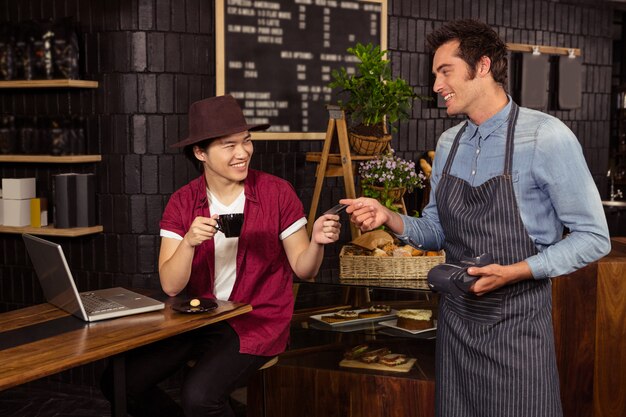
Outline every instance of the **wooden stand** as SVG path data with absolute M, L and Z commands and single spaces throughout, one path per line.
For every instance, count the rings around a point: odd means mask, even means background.
M 316 172 L 316 182 L 308 217 L 307 232 L 310 238 L 313 226 L 316 219 L 320 197 L 325 178 L 332 177 L 343 177 L 345 190 L 345 198 L 353 199 L 357 198 L 355 186 L 355 162 L 375 159 L 378 155 L 355 155 L 351 154 L 348 136 L 345 112 L 337 105 L 326 105 L 329 115 L 329 119 L 322 152 L 307 152 L 305 161 L 316 162 L 318 166 Z M 344 304 L 361 305 L 361 303 L 370 301 L 367 289 L 347 287 L 344 292 Z M 355 239 L 361 235 L 360 230 L 350 222 L 351 238 Z M 400 212 L 406 214 L 406 208 L 403 198 L 397 205 Z M 337 149 L 336 142 L 340 153 L 331 153 L 331 149 Z M 297 287 L 295 287 L 293 296 L 297 295 Z
M 356 198 L 353 161 L 358 159 L 365 160 L 373 158 L 368 156 L 365 157 L 351 156 L 347 133 L 347 127 L 344 112 L 338 106 L 330 105 L 327 108 L 329 112 L 329 120 L 322 152 L 308 152 L 305 160 L 318 163 L 316 174 L 316 182 L 312 201 L 309 213 L 307 227 L 307 231 L 310 237 L 312 230 L 313 224 L 316 219 L 320 196 L 325 177 L 336 177 L 343 176 L 344 180 L 345 196 L 352 199 Z M 337 136 L 340 154 L 331 154 L 330 151 L 335 138 Z M 352 239 L 360 236 L 360 230 L 350 223 Z
M 322 152 L 310 152 L 306 154 L 306 161 L 318 163 L 315 186 L 307 223 L 307 232 L 310 238 L 317 215 L 317 211 L 320 197 L 325 178 L 343 176 L 346 198 L 354 199 L 356 196 L 353 161 L 374 159 L 374 156 L 359 156 L 351 154 L 346 125 L 345 112 L 335 105 L 326 105 L 329 112 L 329 119 Z M 344 304 L 348 303 L 354 296 L 354 292 L 345 287 L 343 299 Z M 350 222 L 350 227 L 352 239 L 357 238 L 361 233 L 357 227 Z M 336 137 L 340 153 L 330 153 Z M 294 291 L 294 298 L 297 293 L 297 287 Z M 369 299 L 367 295 L 361 298 Z M 367 290 L 363 291 L 367 294 Z
M 356 198 L 355 181 L 355 162 L 374 159 L 378 155 L 351 155 L 344 110 L 335 105 L 328 105 L 329 120 L 322 152 L 310 152 L 306 154 L 306 161 L 319 163 L 316 173 L 316 183 L 308 218 L 307 231 L 310 237 L 312 230 L 313 224 L 316 219 L 320 197 L 325 177 L 344 177 L 345 197 L 351 199 Z M 361 235 L 360 230 L 350 223 L 352 239 Z M 331 153 L 335 138 L 336 137 L 340 154 Z M 398 206 L 401 212 L 406 214 L 406 208 L 402 199 Z

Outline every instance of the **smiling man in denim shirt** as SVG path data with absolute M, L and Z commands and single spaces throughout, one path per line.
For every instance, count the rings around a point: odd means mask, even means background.
M 467 115 L 467 120 L 443 133 L 438 143 L 432 172 L 430 201 L 421 218 L 403 216 L 392 212 L 373 199 L 342 200 L 353 222 L 365 231 L 385 225 L 401 239 L 419 247 L 431 250 L 445 249 L 447 263 L 459 264 L 466 258 L 488 253 L 493 256 L 494 264 L 469 268 L 468 273 L 477 277 L 468 294 L 456 297 L 442 293 L 438 318 L 436 390 L 436 416 L 490 417 L 562 416 L 551 316 L 551 278 L 571 272 L 606 255 L 610 249 L 609 234 L 600 198 L 576 137 L 561 121 L 547 114 L 517 106 L 505 91 L 507 68 L 506 45 L 490 27 L 477 21 L 462 20 L 446 24 L 428 36 L 428 45 L 434 51 L 433 72 L 436 78 L 433 90 L 444 98 L 449 115 Z

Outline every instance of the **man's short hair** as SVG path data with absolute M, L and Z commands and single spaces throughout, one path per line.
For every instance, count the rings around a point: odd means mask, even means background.
M 448 22 L 427 36 L 427 46 L 434 52 L 445 43 L 455 40 L 459 40 L 458 56 L 465 61 L 469 69 L 470 78 L 475 78 L 477 65 L 483 56 L 489 57 L 491 61 L 491 72 L 494 80 L 506 89 L 507 85 L 508 68 L 507 47 L 496 32 L 488 25 L 476 20 L 466 19 Z
M 199 172 L 203 172 L 203 166 L 201 161 L 196 158 L 193 150 L 195 146 L 197 146 L 206 152 L 206 150 L 211 142 L 216 139 L 207 139 L 200 142 L 190 145 L 186 145 L 183 149 L 183 153 L 185 156 L 194 166 Z

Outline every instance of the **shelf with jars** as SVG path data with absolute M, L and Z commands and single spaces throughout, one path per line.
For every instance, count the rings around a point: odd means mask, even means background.
M 23 130 L 29 134 L 19 133 L 15 125 L 15 116 L 7 115 L 0 122 L 0 163 L 15 164 L 75 164 L 98 163 L 102 161 L 102 156 L 98 154 L 84 154 L 86 147 L 82 126 L 78 124 L 73 126 L 70 122 L 61 123 L 55 118 L 50 118 L 50 124 L 44 129 L 34 122 Z M 74 237 L 89 235 L 103 232 L 103 225 L 97 225 L 82 227 L 74 227 L 58 228 L 52 224 L 41 227 L 0 225 L 0 234 L 18 234 L 27 233 L 36 235 Z M 0 81 L 0 89 L 27 89 L 31 90 L 56 88 L 57 89 L 94 89 L 98 87 L 98 81 L 70 79 L 22 80 Z M 48 142 L 40 140 L 43 130 L 51 137 Z M 49 149 L 47 143 L 54 143 L 57 149 Z M 47 153 L 58 153 L 53 155 Z

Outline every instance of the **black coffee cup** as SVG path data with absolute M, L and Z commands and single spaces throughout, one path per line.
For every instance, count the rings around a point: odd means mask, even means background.
M 217 221 L 217 225 L 216 229 L 224 233 L 225 237 L 228 238 L 238 237 L 240 235 L 244 220 L 244 213 L 234 213 L 232 214 L 228 214 L 220 215 Z

